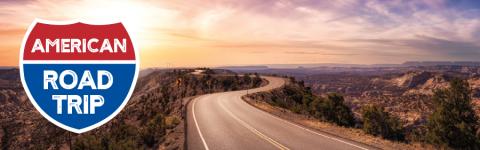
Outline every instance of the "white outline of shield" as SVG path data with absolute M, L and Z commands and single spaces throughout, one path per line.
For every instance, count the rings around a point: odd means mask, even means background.
M 132 35 L 129 34 L 129 36 L 133 46 L 135 55 L 135 74 L 131 86 L 127 95 L 120 106 L 111 114 L 107 117 L 100 121 L 94 124 L 84 128 L 80 129 L 76 129 L 63 124 L 52 118 L 46 113 L 43 110 L 36 102 L 33 98 L 27 86 L 24 78 L 23 65 L 23 59 L 24 49 L 25 45 L 30 33 L 37 23 L 42 23 L 56 25 L 68 25 L 76 23 L 83 23 L 91 25 L 105 25 L 107 24 L 122 23 L 128 35 L 128 28 L 121 21 L 110 23 L 101 23 L 97 24 L 89 22 L 89 23 L 80 20 L 58 21 L 54 21 L 44 20 L 36 18 L 29 27 L 23 39 L 20 51 L 19 68 L 20 72 L 20 76 L 23 88 L 24 88 L 29 99 L 34 106 L 46 119 L 54 124 L 59 127 L 72 132 L 80 134 L 91 130 L 103 125 L 115 117 L 125 107 L 132 95 L 136 85 L 139 72 L 139 51 L 137 46 L 133 39 Z

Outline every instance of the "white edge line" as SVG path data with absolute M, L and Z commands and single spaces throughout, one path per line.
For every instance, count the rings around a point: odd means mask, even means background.
M 274 116 L 275 118 L 292 125 L 307 131 L 324 137 L 327 138 L 340 142 L 344 143 L 348 145 L 356 147 L 364 150 L 368 150 L 368 149 L 354 144 L 337 138 L 322 134 L 311 130 L 307 128 L 305 128 L 301 126 L 287 121 L 282 119 L 275 116 Z
M 271 138 L 259 131 L 247 123 L 236 116 L 224 106 L 224 105 L 220 100 L 219 103 L 222 109 L 228 113 L 231 117 L 238 121 L 241 125 L 255 133 L 256 132 L 261 135 L 256 135 L 261 137 L 266 139 L 263 139 L 269 142 L 273 145 L 283 150 L 289 150 L 289 148 L 283 145 Z
M 134 64 L 137 62 L 134 60 L 23 60 L 23 64 Z
M 195 110 L 195 105 L 198 98 L 196 98 L 193 103 L 192 106 L 192 113 L 195 124 L 200 137 L 204 146 L 206 150 L 209 150 L 208 146 L 206 142 L 200 129 L 196 119 Z
M 368 150 L 368 149 L 357 145 L 340 139 L 326 135 L 313 131 L 307 128 L 301 126 L 297 124 L 290 122 L 272 114 L 268 113 L 264 111 L 254 107 L 256 109 L 261 111 L 259 112 L 262 112 L 271 116 L 281 121 L 297 127 L 307 131 L 314 134 L 322 136 L 326 138 L 330 139 L 347 144 L 348 145 L 356 147 L 364 150 Z

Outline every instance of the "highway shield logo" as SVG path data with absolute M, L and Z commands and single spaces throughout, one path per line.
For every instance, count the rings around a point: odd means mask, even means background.
M 75 21 L 63 22 L 58 22 L 35 20 L 29 28 L 23 40 L 23 44 L 20 51 L 20 74 L 22 83 L 28 97 L 37 110 L 48 120 L 61 128 L 77 133 L 82 133 L 103 125 L 117 115 L 127 103 L 134 89 L 138 75 L 139 67 L 138 54 L 127 31 L 122 23 L 102 24 L 89 24 Z

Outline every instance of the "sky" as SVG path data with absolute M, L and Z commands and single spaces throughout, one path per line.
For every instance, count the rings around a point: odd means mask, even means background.
M 1 0 L 0 5 L 0 66 L 17 66 L 21 42 L 28 27 L 35 18 L 58 21 L 76 19 L 95 22 L 121 21 L 126 25 L 140 52 L 141 67 L 190 67 L 271 64 L 343 63 L 352 64 L 381 64 L 402 63 L 406 61 L 480 61 L 480 0 L 338 0 L 334 1 L 306 0 L 171 0 L 157 1 L 142 0 L 128 1 L 68 0 L 51 1 L 47 0 Z

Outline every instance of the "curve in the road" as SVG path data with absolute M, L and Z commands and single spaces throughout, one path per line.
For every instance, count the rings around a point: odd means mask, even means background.
M 269 142 L 280 149 L 284 150 L 288 150 L 288 148 L 286 147 L 274 140 L 260 132 L 242 120 L 240 119 L 232 113 L 232 112 L 225 108 L 225 107 L 220 101 L 220 105 L 224 111 L 226 111 L 230 116 L 236 120 L 242 125 L 246 128 L 248 129 L 257 135 L 261 138 Z M 207 149 L 209 148 L 207 147 L 206 147 Z
M 208 145 L 206 143 L 204 137 L 203 139 L 203 135 L 200 129 L 197 121 L 195 115 L 196 117 L 195 112 L 195 106 L 196 100 L 195 100 L 192 105 L 193 105 L 192 108 L 192 113 L 194 114 L 192 114 L 195 124 L 196 128 L 201 139 L 204 147 L 205 147 L 206 150 L 209 150 Z
M 200 96 L 192 100 L 192 103 L 187 106 L 187 122 L 194 122 L 194 124 L 188 124 L 187 129 L 187 145 L 188 149 L 204 149 L 208 150 L 213 149 L 377 149 L 368 145 L 332 135 L 320 133 L 285 120 L 253 107 L 242 100 L 241 97 L 246 94 L 270 90 L 281 87 L 285 84 L 285 79 L 276 77 L 262 77 L 269 81 L 268 85 L 254 89 L 217 93 L 209 94 Z

